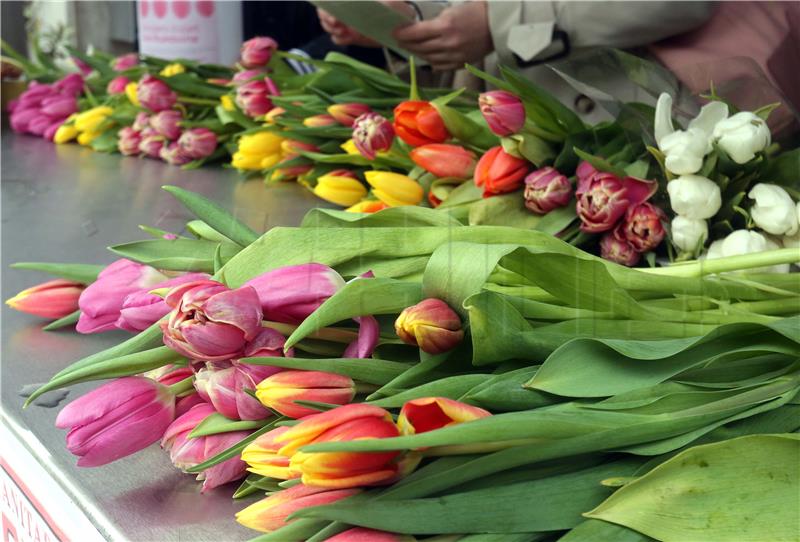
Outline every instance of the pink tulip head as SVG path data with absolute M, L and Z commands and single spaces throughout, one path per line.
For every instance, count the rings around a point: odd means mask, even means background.
M 354 527 L 326 539 L 326 542 L 415 542 L 416 539 L 412 536 L 382 531 L 361 527 Z
M 526 207 L 535 213 L 541 215 L 546 214 L 555 209 L 566 206 L 572 198 L 573 188 L 568 178 L 551 167 L 545 167 L 528 174 L 525 179 L 524 199 Z
M 163 298 L 149 291 L 164 288 L 172 288 L 190 282 L 208 279 L 209 275 L 202 273 L 188 273 L 154 284 L 151 289 L 142 289 L 131 293 L 124 298 L 115 327 L 136 333 L 143 331 L 172 311 Z
M 134 453 L 159 440 L 175 417 L 175 398 L 166 387 L 148 378 L 135 376 L 116 379 L 94 390 L 70 403 L 61 410 L 56 421 L 56 427 L 69 430 L 67 437 L 67 447 L 70 452 L 79 457 L 78 466 L 91 467 L 103 465 Z
M 113 95 L 125 94 L 125 88 L 131 81 L 127 77 L 119 75 L 115 77 L 109 81 L 106 89 L 108 94 Z
M 27 133 L 29 130 L 29 126 L 34 119 L 43 116 L 38 108 L 23 108 L 18 106 L 11 115 L 10 120 L 10 125 L 13 131 L 20 133 Z
M 245 83 L 237 87 L 236 92 L 236 103 L 249 117 L 258 117 L 264 115 L 274 107 L 269 96 L 279 95 L 279 91 L 272 81 L 267 77 L 261 80 L 253 80 Z
M 310 401 L 341 405 L 350 403 L 355 395 L 355 384 L 352 379 L 346 376 L 318 371 L 286 370 L 273 375 L 261 381 L 256 388 L 256 396 L 263 405 L 285 416 L 296 419 L 315 414 L 318 410 L 299 405 L 295 401 Z
M 270 412 L 255 399 L 243 390 L 247 389 L 254 390 L 256 385 L 251 382 L 255 371 L 251 372 L 236 366 L 218 369 L 214 369 L 212 363 L 209 366 L 198 371 L 194 384 L 198 393 L 204 400 L 213 405 L 214 409 L 230 419 L 260 420 L 271 416 Z M 268 367 L 263 373 L 267 374 L 274 372 L 272 367 Z
M 663 223 L 667 218 L 662 209 L 646 202 L 627 209 L 620 231 L 625 240 L 632 245 L 637 252 L 644 252 L 655 249 L 663 240 L 666 234 Z
M 264 77 L 264 72 L 260 70 L 254 69 L 247 69 L 249 70 L 240 71 L 234 74 L 232 81 L 235 85 L 237 85 L 248 82 L 255 79 L 259 79 Z
M 241 47 L 240 56 L 240 60 L 242 65 L 247 68 L 258 68 L 266 66 L 270 61 L 274 51 L 278 49 L 278 43 L 273 39 L 269 37 L 255 37 L 244 42 Z
M 181 132 L 180 122 L 184 119 L 180 111 L 170 109 L 161 111 L 149 117 L 149 126 L 155 130 L 160 135 L 169 140 L 175 140 L 180 136 Z
M 378 113 L 368 112 L 355 119 L 353 123 L 353 142 L 360 153 L 365 157 L 371 160 L 374 160 L 378 152 L 388 151 L 391 147 L 394 141 L 395 133 L 392 123 Z
M 141 132 L 142 137 L 139 147 L 141 153 L 150 158 L 160 158 L 162 149 L 164 148 L 166 142 L 163 136 L 159 135 L 153 130 L 148 128 Z
M 28 124 L 27 131 L 31 134 L 38 136 L 43 136 L 48 127 L 53 123 L 53 118 L 42 113 L 32 118 Z
M 596 233 L 608 231 L 612 229 L 630 206 L 635 206 L 647 200 L 657 190 L 657 183 L 650 181 L 646 181 L 630 177 L 620 178 L 611 173 L 603 172 L 597 172 L 589 177 L 579 178 L 576 194 L 577 198 L 577 213 L 582 222 L 580 227 L 582 231 L 589 233 Z
M 201 159 L 211 156 L 217 148 L 217 135 L 212 131 L 203 127 L 187 129 L 178 139 L 178 144 L 184 153 L 193 159 Z
M 493 133 L 502 137 L 508 136 L 519 132 L 525 124 L 525 110 L 522 101 L 512 93 L 502 90 L 495 90 L 483 93 L 479 97 L 479 107 L 483 116 Z
M 46 115 L 57 118 L 65 118 L 76 112 L 78 108 L 77 101 L 74 97 L 66 95 L 55 95 L 43 99 L 41 103 L 41 112 Z
M 600 241 L 601 257 L 607 260 L 630 267 L 636 265 L 640 259 L 640 253 L 619 233 L 619 228 L 615 228 L 614 230 L 605 232 Z
M 449 144 L 428 144 L 414 148 L 409 154 L 414 163 L 429 172 L 440 178 L 450 177 L 454 178 L 465 179 L 472 177 L 477 162 L 475 154 L 461 146 Z
M 82 93 L 84 88 L 84 79 L 82 75 L 77 73 L 71 73 L 54 83 L 52 87 L 56 92 L 75 97 Z
M 180 166 L 184 165 L 192 161 L 193 158 L 187 154 L 178 144 L 176 141 L 168 144 L 163 145 L 159 153 L 159 157 L 165 162 L 171 165 Z
M 57 319 L 67 316 L 78 309 L 78 300 L 85 286 L 81 283 L 60 279 L 56 279 L 25 289 L 6 301 L 7 305 L 16 310 L 44 318 L 51 319 Z
M 460 317 L 442 300 L 435 298 L 428 298 L 417 304 L 403 310 L 395 322 L 395 330 L 400 339 L 407 344 L 417 346 L 427 353 L 435 355 L 451 350 L 457 346 L 463 338 L 464 334 Z
M 144 137 L 151 135 L 157 135 L 157 132 L 151 128 L 150 123 L 151 116 L 144 112 L 139 112 L 136 116 L 134 122 L 131 127 L 136 131 L 143 132 L 142 135 Z M 149 130 L 146 134 L 145 130 Z
M 115 71 L 124 71 L 131 68 L 136 67 L 139 63 L 138 53 L 130 53 L 124 55 L 118 56 L 113 62 L 112 66 Z
M 257 293 L 252 287 L 246 286 L 233 290 L 211 279 L 182 284 L 172 289 L 165 298 L 167 305 L 172 308 L 168 322 L 161 322 L 164 344 L 190 359 L 208 361 L 221 361 L 240 357 L 247 343 L 255 338 L 261 329 L 262 313 Z
M 96 333 L 114 329 L 124 301 L 128 295 L 141 290 L 149 290 L 159 283 L 164 281 L 168 278 L 153 268 L 125 259 L 121 259 L 107 266 L 98 276 L 97 280 L 86 288 L 81 295 L 79 301 L 81 315 L 76 327 L 77 331 L 81 333 Z
M 142 77 L 137 86 L 137 98 L 142 106 L 155 113 L 172 108 L 177 101 L 177 94 L 171 90 L 167 84 L 153 76 L 148 74 Z
M 171 462 L 178 468 L 185 471 L 207 460 L 237 443 L 249 435 L 249 431 L 238 431 L 221 433 L 193 438 L 187 437 L 204 419 L 215 412 L 214 407 L 207 403 L 199 403 L 177 418 L 166 430 L 161 441 L 161 446 L 169 452 Z M 197 480 L 203 480 L 202 492 L 206 491 L 235 480 L 242 478 L 246 472 L 246 465 L 239 457 L 235 456 L 208 469 L 199 474 Z
M 141 142 L 141 133 L 135 130 L 131 127 L 125 127 L 118 131 L 118 149 L 120 153 L 127 156 L 136 155 L 140 154 L 139 146 Z
M 354 102 L 355 103 L 339 103 L 328 106 L 327 111 L 339 124 L 348 127 L 352 127 L 356 119 L 365 114 L 371 112 L 371 108 L 366 104 Z
M 323 264 L 312 263 L 279 268 L 256 277 L 247 282 L 245 286 L 251 286 L 257 294 L 262 308 L 265 320 L 296 324 L 301 322 L 344 285 L 344 279 L 333 269 Z

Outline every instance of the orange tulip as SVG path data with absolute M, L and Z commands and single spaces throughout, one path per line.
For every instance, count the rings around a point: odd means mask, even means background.
M 423 101 L 406 101 L 400 103 L 394 110 L 394 128 L 397 135 L 408 144 L 414 147 L 434 143 L 441 143 L 448 139 L 450 135 L 441 117 L 437 111 L 430 103 Z
M 414 163 L 440 178 L 449 177 L 464 179 L 472 176 L 476 163 L 475 155 L 460 145 L 442 144 L 428 144 L 416 148 L 411 151 L 410 156 Z
M 248 464 L 248 471 L 267 477 L 286 480 L 298 477 L 299 473 L 291 472 L 289 457 L 283 456 L 278 453 L 281 447 L 275 440 L 278 436 L 282 435 L 291 428 L 282 425 L 260 436 L 242 450 L 241 459 Z
M 523 185 L 523 180 L 530 168 L 530 164 L 525 160 L 506 153 L 500 145 L 486 152 L 479 160 L 475 169 L 474 178 L 476 185 L 484 188 L 483 197 L 515 191 Z
M 444 397 L 429 397 L 407 401 L 402 407 L 398 421 L 398 425 L 402 434 L 409 435 L 427 432 L 433 430 L 490 416 L 491 413 L 483 409 Z
M 21 291 L 15 296 L 6 301 L 7 305 L 16 310 L 48 319 L 56 319 L 64 317 L 77 310 L 79 297 L 85 288 L 83 284 L 62 279 L 55 279 Z

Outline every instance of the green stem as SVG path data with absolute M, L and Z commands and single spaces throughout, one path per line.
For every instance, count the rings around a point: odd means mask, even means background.
M 684 262 L 661 268 L 643 268 L 638 270 L 646 273 L 679 277 L 700 277 L 713 274 L 785 264 L 791 264 L 800 261 L 800 250 L 793 248 L 780 249 L 714 259 L 697 260 L 689 262 Z
M 420 96 L 418 90 L 416 69 L 414 56 L 409 57 L 410 81 L 410 91 L 409 100 L 416 101 L 420 100 Z
M 726 307 L 721 307 L 717 309 L 706 311 L 708 314 L 731 313 L 740 311 L 757 314 L 768 315 L 788 315 L 800 313 L 800 302 L 795 298 L 790 298 L 786 299 L 770 300 L 732 303 Z
M 193 389 L 194 375 L 193 375 L 167 387 L 172 395 L 178 396 L 188 391 Z

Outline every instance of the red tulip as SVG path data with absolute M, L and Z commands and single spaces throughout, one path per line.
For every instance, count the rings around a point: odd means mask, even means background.
M 448 139 L 450 135 L 441 117 L 437 111 L 430 103 L 423 101 L 406 101 L 400 103 L 394 110 L 394 128 L 397 135 L 408 144 L 414 147 L 434 143 L 441 143 Z
M 428 397 L 407 401 L 402 408 L 398 420 L 398 425 L 402 434 L 408 435 L 421 433 L 490 416 L 491 413 L 483 409 L 451 399 L 442 397 Z
M 482 186 L 484 190 L 483 197 L 515 191 L 522 186 L 524 177 L 529 170 L 530 165 L 526 160 L 515 157 L 505 152 L 501 146 L 497 146 L 486 152 L 480 159 L 477 164 L 474 175 L 474 180 L 477 186 Z
M 331 537 L 326 539 L 325 542 L 416 542 L 415 538 L 411 536 L 360 527 L 354 527 Z
M 620 229 L 621 234 L 627 242 L 631 244 L 637 252 L 645 252 L 656 248 L 662 241 L 666 234 L 662 223 L 666 220 L 666 215 L 661 209 L 649 203 L 642 203 L 627 210 Z
M 174 110 L 165 110 L 149 117 L 149 126 L 155 130 L 160 135 L 170 140 L 175 140 L 180 136 L 181 132 L 180 122 L 184 120 L 180 111 Z M 138 115 L 136 120 L 139 121 Z
M 270 96 L 276 96 L 280 94 L 278 89 L 269 77 L 264 77 L 264 80 L 252 80 L 237 87 L 236 100 L 237 105 L 250 117 L 257 117 L 265 114 L 273 108 L 273 106 Z
M 125 93 L 125 88 L 131 81 L 127 77 L 123 76 L 117 76 L 110 80 L 108 84 L 106 89 L 108 94 L 116 95 Z
M 217 147 L 217 135 L 212 131 L 203 127 L 197 127 L 186 130 L 179 138 L 177 143 L 183 152 L 192 159 L 199 159 L 206 158 L 212 155 Z
M 458 145 L 442 144 L 428 144 L 416 148 L 411 151 L 410 156 L 414 163 L 440 178 L 449 177 L 464 179 L 472 177 L 476 164 L 475 154 Z
M 142 105 L 153 112 L 158 112 L 172 108 L 177 101 L 177 94 L 171 90 L 167 84 L 151 75 L 147 74 L 139 82 L 137 88 L 137 98 Z

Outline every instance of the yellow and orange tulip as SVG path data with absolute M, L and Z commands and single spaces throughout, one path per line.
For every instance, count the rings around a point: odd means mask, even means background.
M 260 436 L 242 450 L 241 459 L 248 464 L 248 471 L 267 477 L 285 480 L 295 478 L 300 475 L 291 471 L 289 457 L 278 454 L 281 445 L 275 442 L 276 438 L 289 430 L 289 426 L 282 426 L 274 429 Z
M 442 397 L 428 397 L 407 401 L 402 408 L 398 420 L 398 425 L 402 434 L 407 435 L 419 434 L 441 428 L 490 416 L 491 413 L 483 409 L 451 399 Z
M 418 346 L 427 353 L 435 355 L 451 350 L 461 342 L 464 334 L 459 316 L 444 301 L 434 298 L 430 298 L 403 310 L 395 322 L 395 330 L 398 336 L 407 344 Z
M 286 370 L 275 374 L 261 381 L 256 388 L 256 396 L 264 406 L 281 414 L 296 419 L 315 414 L 318 410 L 299 405 L 294 401 L 310 401 L 341 405 L 350 403 L 355 395 L 355 384 L 352 379 L 347 376 L 318 371 Z

